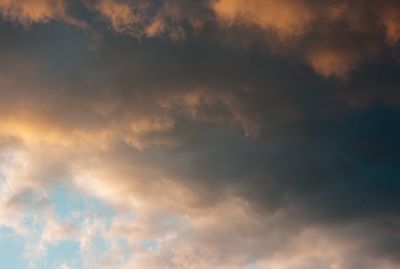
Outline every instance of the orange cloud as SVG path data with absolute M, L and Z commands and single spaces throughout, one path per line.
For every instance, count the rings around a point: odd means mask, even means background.
M 51 19 L 63 13 L 64 11 L 64 5 L 63 1 L 36 0 L 35 1 L 25 0 L 18 1 L 8 0 L 0 0 L 0 5 L 1 13 L 6 17 L 19 22 L 23 23 L 42 22 L 46 22 Z
M 164 34 L 173 40 L 183 39 L 185 35 L 180 22 L 184 17 L 182 13 L 180 5 L 173 5 L 167 0 L 158 7 L 152 6 L 152 3 L 145 1 L 107 0 L 100 0 L 95 8 L 100 14 L 110 25 L 115 32 L 130 34 L 137 36 L 158 37 Z M 152 9 L 156 9 L 155 13 Z
M 128 1 L 102 0 L 98 5 L 98 11 L 107 19 L 114 30 L 120 32 L 128 32 L 149 37 L 155 37 L 165 34 L 174 40 L 183 38 L 185 34 L 182 25 L 187 22 L 196 30 L 201 29 L 208 22 L 215 22 L 225 29 L 236 29 L 229 33 L 233 37 L 226 37 L 234 44 L 243 42 L 252 43 L 251 38 L 258 40 L 262 39 L 265 43 L 274 45 L 279 53 L 286 54 L 296 53 L 319 74 L 326 77 L 335 77 L 344 78 L 364 60 L 373 57 L 387 45 L 392 46 L 400 39 L 400 7 L 396 2 L 371 1 L 366 4 L 356 1 L 332 1 L 317 3 L 307 0 L 285 0 L 281 1 L 265 0 L 222 0 L 208 1 L 208 7 L 215 17 L 203 9 L 198 8 L 195 4 L 187 5 L 181 2 L 163 1 L 155 8 L 156 12 L 150 12 L 151 8 L 142 1 Z M 262 30 L 256 32 L 256 36 L 245 34 L 253 29 Z M 246 40 L 243 40 L 242 31 Z M 261 37 L 264 32 L 266 37 Z
M 252 0 L 248 1 L 240 0 L 219 0 L 211 2 L 211 6 L 220 22 L 224 26 L 243 25 L 247 27 L 254 27 L 265 32 L 273 32 L 277 34 L 277 39 L 269 36 L 263 40 L 268 44 L 277 42 L 278 51 L 283 54 L 294 51 L 306 60 L 316 72 L 326 77 L 345 77 L 361 63 L 366 58 L 374 57 L 378 51 L 388 45 L 393 46 L 400 39 L 400 6 L 392 1 L 371 1 L 367 3 L 356 1 L 331 1 L 320 3 L 316 3 L 312 1 L 272 1 Z M 285 50 L 279 47 L 284 44 Z M 317 51 L 312 51 L 317 46 Z
M 395 1 L 350 1 L 342 0 L 317 2 L 308 0 L 284 0 L 280 1 L 266 0 L 217 0 L 188 3 L 184 1 L 160 1 L 156 4 L 141 0 L 98 0 L 96 1 L 82 1 L 89 11 L 99 15 L 110 25 L 110 29 L 119 33 L 124 33 L 140 37 L 155 37 L 166 36 L 172 40 L 183 40 L 187 35 L 186 30 L 197 32 L 208 31 L 203 25 L 219 25 L 225 33 L 227 41 L 233 44 L 251 43 L 255 40 L 260 40 L 273 47 L 275 52 L 291 55 L 296 54 L 312 67 L 316 73 L 326 77 L 344 77 L 367 58 L 373 57 L 386 46 L 395 46 L 400 38 L 400 5 Z M 54 20 L 83 27 L 89 25 L 96 26 L 93 22 L 84 22 L 72 17 L 68 8 L 69 2 L 64 0 L 0 0 L 0 13 L 3 18 L 26 25 L 33 23 L 44 23 Z M 325 44 L 323 49 L 311 52 L 316 44 Z M 353 44 L 343 49 L 340 40 Z M 259 31 L 252 32 L 255 28 Z
M 284 38 L 294 36 L 299 36 L 305 32 L 313 18 L 313 15 L 310 9 L 301 1 L 296 1 L 286 0 L 282 1 L 260 0 L 247 1 L 243 0 L 217 0 L 212 6 L 212 7 L 220 19 L 224 22 L 231 24 L 236 22 L 259 27 L 265 30 L 271 30 L 277 33 L 280 38 Z
M 69 24 L 81 27 L 87 27 L 86 23 L 74 18 L 68 14 L 65 0 L 17 0 L 19 1 L 11 0 L 0 0 L 0 14 L 6 19 L 20 23 L 24 25 L 28 25 L 34 23 L 45 23 L 51 20 L 60 20 L 68 24 Z
M 322 75 L 326 77 L 330 77 L 335 76 L 343 78 L 353 69 L 354 69 L 361 57 L 356 54 L 352 54 L 351 51 L 346 53 L 333 51 L 328 48 L 312 51 L 308 56 L 308 61 L 315 71 Z
M 240 101 L 233 95 L 226 93 L 217 93 L 203 89 L 204 90 L 195 90 L 189 91 L 179 94 L 166 96 L 160 95 L 158 98 L 158 102 L 160 106 L 168 110 L 176 110 L 197 120 L 220 124 L 232 124 L 240 126 L 244 132 L 246 136 L 255 138 L 260 130 L 260 125 L 258 121 L 257 116 L 246 113 L 240 104 Z M 222 115 L 215 115 L 207 113 L 207 110 L 217 107 L 225 111 Z
M 387 41 L 390 45 L 394 45 L 395 44 L 399 41 L 400 37 L 400 9 L 393 8 L 389 7 L 387 7 L 384 12 L 383 15 L 383 23 L 386 28 L 386 35 Z
M 102 0 L 97 4 L 97 9 L 101 15 L 105 17 L 110 23 L 113 30 L 120 32 L 128 31 L 129 32 L 134 30 L 135 24 L 139 22 L 139 19 L 136 14 L 134 14 L 133 8 L 127 3 L 110 0 Z
M 246 154 L 247 141 L 237 153 L 227 131 L 222 139 L 197 145 L 192 139 L 198 139 L 189 125 L 175 134 L 181 119 L 225 126 L 238 125 L 247 136 L 255 137 L 261 127 L 256 110 L 246 111 L 242 93 L 211 88 L 194 90 L 183 89 L 171 90 L 160 81 L 153 92 L 144 87 L 140 93 L 135 88 L 142 88 L 129 81 L 113 81 L 117 86 L 123 84 L 129 85 L 128 92 L 113 92 L 103 96 L 99 87 L 94 90 L 65 85 L 70 91 L 53 90 L 52 85 L 33 85 L 40 79 L 34 73 L 25 85 L 21 78 L 27 79 L 19 68 L 14 83 L 4 84 L 0 121 L 0 137 L 12 137 L 21 142 L 21 155 L 15 154 L 10 158 L 14 163 L 0 162 L 1 175 L 5 175 L 7 182 L 0 189 L 0 223 L 21 231 L 27 230 L 22 225 L 25 212 L 20 208 L 30 203 L 23 199 L 26 189 L 38 189 L 42 194 L 36 202 L 41 205 L 51 185 L 59 178 L 70 180 L 77 191 L 102 199 L 117 209 L 117 218 L 108 226 L 96 220 L 86 222 L 82 234 L 77 235 L 73 226 L 60 224 L 49 215 L 41 239 L 47 243 L 79 236 L 81 251 L 90 251 L 93 238 L 99 233 L 114 246 L 122 237 L 135 251 L 125 268 L 189 268 L 242 269 L 254 262 L 274 268 L 312 268 L 321 264 L 326 267 L 347 268 L 348 252 L 366 261 L 360 269 L 372 264 L 377 268 L 396 268 L 389 263 L 378 260 L 373 256 L 357 253 L 357 246 L 345 240 L 341 242 L 326 231 L 312 228 L 302 230 L 306 224 L 286 207 L 286 199 L 290 199 L 291 189 L 278 210 L 261 214 L 255 211 L 251 202 L 236 191 L 236 177 L 252 185 L 257 172 L 247 171 L 242 166 L 235 170 L 235 160 L 218 154 L 234 155 L 243 152 L 239 162 L 250 161 L 250 169 L 275 161 L 261 154 Z M 312 12 L 303 2 L 285 1 L 280 2 L 262 1 L 245 2 L 220 0 L 214 4 L 223 24 L 245 24 L 278 34 L 280 42 L 287 42 L 289 36 L 300 40 L 311 30 Z M 333 31 L 323 35 L 317 31 L 315 39 L 306 42 L 299 53 L 316 72 L 324 76 L 345 77 L 361 60 L 375 52 L 376 46 L 370 32 L 352 24 L 352 31 L 362 34 L 360 49 L 349 34 L 342 38 Z M 98 6 L 100 13 L 108 19 L 112 29 L 119 32 L 132 31 L 140 20 L 130 2 L 103 0 Z M 396 25 L 398 15 L 387 12 L 385 24 L 387 42 L 394 43 L 398 37 Z M 58 16 L 49 11 L 21 20 L 21 14 L 16 20 L 30 22 L 45 22 Z M 148 36 L 156 36 L 165 31 L 163 16 L 146 30 Z M 267 88 L 277 86 L 262 80 L 260 105 L 268 107 Z M 333 11 L 328 21 L 345 20 L 347 5 Z M 109 252 L 112 257 L 105 263 L 119 269 L 118 248 Z M 158 243 L 156 249 L 144 250 L 137 241 L 153 240 Z M 205 190 L 198 186 L 214 184 L 228 184 L 214 195 L 210 186 Z M 266 169 L 262 175 L 263 182 L 280 175 Z M 221 71 L 212 68 L 208 76 L 192 71 L 195 76 L 210 78 Z M 280 111 L 260 109 L 260 113 L 273 114 L 280 122 Z M 126 209 L 135 213 L 135 219 L 124 217 L 122 212 Z M 260 190 L 261 196 L 267 197 L 272 185 Z M 203 162 L 207 175 L 194 168 Z M 289 90 L 282 89 L 283 98 L 290 98 Z M 172 133 L 177 136 L 177 141 L 163 137 Z M 213 140 L 219 135 L 211 132 L 206 138 Z M 180 140 L 189 139 L 186 145 L 178 147 Z M 278 143 L 267 150 L 280 151 Z M 286 15 L 281 18 L 273 12 L 280 10 Z M 297 149 L 293 146 L 289 154 L 296 154 Z M 135 69 L 120 65 L 131 73 Z M 294 13 L 296 9 L 303 10 L 303 15 Z M 174 16 L 181 19 L 182 14 L 177 11 Z M 218 160 L 217 167 L 208 165 Z M 263 14 L 271 13 L 271 17 L 264 18 Z M 321 250 L 330 248 L 331 252 L 327 253 Z M 220 149 L 218 143 L 227 145 Z M 349 43 L 342 41 L 349 36 Z M 207 179 L 210 173 L 213 180 Z M 222 78 L 225 83 L 228 76 Z

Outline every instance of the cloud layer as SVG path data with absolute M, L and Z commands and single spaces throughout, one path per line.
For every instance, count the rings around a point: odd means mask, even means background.
M 34 268 L 43 264 L 52 247 L 70 241 L 75 243 L 81 262 L 61 262 L 54 268 L 217 268 L 337 269 L 376 268 L 394 269 L 399 266 L 400 227 L 399 144 L 399 68 L 396 57 L 400 6 L 394 1 L 224 1 L 63 1 L 0 1 L 1 25 L 0 66 L 0 224 L 25 240 L 24 254 Z
M 182 0 L 178 1 L 166 0 L 157 2 L 117 0 L 81 1 L 66 2 L 62 0 L 53 1 L 47 0 L 13 2 L 6 0 L 0 2 L 0 8 L 3 18 L 28 26 L 33 23 L 45 23 L 51 21 L 58 21 L 83 27 L 91 26 L 97 29 L 96 22 L 85 17 L 75 15 L 77 9 L 85 9 L 91 16 L 103 19 L 113 31 L 139 37 L 165 37 L 175 40 L 181 40 L 189 35 L 212 36 L 218 36 L 221 41 L 241 46 L 259 42 L 265 43 L 266 49 L 270 49 L 284 55 L 294 54 L 307 63 L 318 73 L 326 77 L 334 76 L 344 78 L 361 63 L 372 58 L 377 58 L 382 51 L 388 48 L 396 49 L 400 33 L 399 25 L 400 9 L 396 1 L 347 1 L 341 0 L 316 2 L 311 0 L 297 1 L 232 1 L 220 0 L 191 2 Z

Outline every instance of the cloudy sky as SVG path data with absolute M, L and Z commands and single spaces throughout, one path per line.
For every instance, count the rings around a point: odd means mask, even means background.
M 400 268 L 400 2 L 396 0 L 47 0 L 0 0 L 0 268 L 21 269 L 391 269 Z

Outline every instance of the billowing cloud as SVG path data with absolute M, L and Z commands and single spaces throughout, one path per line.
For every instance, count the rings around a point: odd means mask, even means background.
M 289 43 L 291 47 L 298 47 L 302 48 L 300 52 L 317 73 L 327 77 L 333 76 L 344 77 L 361 62 L 371 57 L 375 57 L 378 52 L 388 45 L 395 46 L 399 38 L 397 26 L 398 22 L 398 15 L 400 8 L 393 1 L 371 1 L 367 3 L 360 1 L 325 1 L 318 3 L 311 1 L 281 1 L 277 3 L 270 1 L 222 1 L 214 1 L 213 8 L 224 25 L 240 24 L 250 27 L 257 27 L 266 33 L 271 32 L 276 35 L 279 43 Z M 268 43 L 275 39 L 273 36 L 266 37 Z
M 204 1 L 177 1 L 167 0 L 152 2 L 137 0 L 113 0 L 77 1 L 70 3 L 61 0 L 15 1 L 2 0 L 0 7 L 3 18 L 25 25 L 58 21 L 74 25 L 99 29 L 98 18 L 105 22 L 110 30 L 139 38 L 153 38 L 166 37 L 171 40 L 182 40 L 188 37 L 199 36 L 236 46 L 246 46 L 260 42 L 264 43 L 265 49 L 290 57 L 294 54 L 308 64 L 319 74 L 325 77 L 334 77 L 345 78 L 363 62 L 375 58 L 387 48 L 395 49 L 400 35 L 398 27 L 400 8 L 395 1 L 345 1 L 341 0 L 316 2 L 311 0 L 297 1 L 261 1 L 257 0 L 247 1 L 238 0 L 230 1 L 222 0 Z M 76 16 L 74 11 L 83 9 L 96 19 L 90 19 Z
M 263 29 L 276 31 L 280 38 L 302 35 L 310 26 L 313 16 L 307 5 L 301 1 L 244 1 L 238 0 L 232 1 L 222 0 L 220 1 L 215 1 L 212 6 L 216 13 L 221 19 L 223 23 L 233 24 L 237 21 L 242 23 L 259 27 Z
M 113 29 L 117 31 L 133 31 L 135 25 L 139 20 L 134 13 L 134 12 L 130 5 L 126 3 L 121 3 L 110 0 L 111 1 L 106 0 L 100 1 L 97 7 L 100 13 L 109 20 Z
M 313 1 L 197 1 L 128 1 L 105 0 L 76 2 L 58 12 L 56 2 L 40 2 L 34 8 L 48 6 L 49 12 L 36 18 L 25 14 L 17 2 L 3 2 L 18 15 L 3 14 L 4 19 L 19 23 L 3 23 L 0 28 L 4 41 L 0 46 L 0 167 L 0 225 L 23 242 L 21 250 L 33 267 L 46 264 L 52 268 L 191 268 L 195 269 L 270 268 L 337 268 L 341 269 L 376 268 L 395 269 L 399 264 L 399 151 L 398 66 L 395 53 L 397 38 L 397 3 L 389 1 L 371 2 L 324 1 L 317 4 Z M 74 256 L 52 262 L 54 247 L 66 248 Z M 85 21 L 89 28 L 61 26 L 66 16 Z M 100 43 L 93 50 L 93 37 Z M 29 26 L 21 30 L 20 23 Z
M 45 22 L 56 17 L 65 12 L 64 7 L 63 1 L 50 1 L 46 0 L 32 1 L 14 1 L 2 0 L 0 4 L 3 16 L 10 19 L 23 23 L 41 22 Z
M 3 18 L 19 23 L 23 25 L 27 26 L 33 23 L 46 23 L 52 20 L 59 20 L 69 24 L 82 27 L 87 26 L 84 22 L 74 18 L 69 14 L 67 3 L 63 0 L 38 0 L 30 1 L 24 0 L 18 1 L 6 0 L 2 0 L 0 3 L 0 12 Z

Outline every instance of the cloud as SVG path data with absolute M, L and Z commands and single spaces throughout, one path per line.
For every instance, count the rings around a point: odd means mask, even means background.
M 399 7 L 391 1 L 373 1 L 363 4 L 358 1 L 333 1 L 316 4 L 312 1 L 283 1 L 278 4 L 267 1 L 216 1 L 212 6 L 222 23 L 230 27 L 235 24 L 260 28 L 264 32 L 266 43 L 278 42 L 279 46 L 289 47 L 283 53 L 293 49 L 309 63 L 316 72 L 326 77 L 336 76 L 343 77 L 350 73 L 364 60 L 372 57 L 376 57 L 377 53 L 388 45 L 393 46 L 398 41 L 397 20 Z M 268 31 L 276 34 L 277 38 L 268 35 Z
M 229 1 L 224 0 L 191 2 L 182 0 L 178 1 L 165 0 L 156 2 L 125 0 L 78 1 L 68 4 L 61 0 L 13 1 L 3 0 L 0 4 L 0 10 L 4 19 L 14 21 L 24 25 L 57 21 L 98 31 L 101 27 L 95 18 L 100 18 L 108 24 L 111 31 L 141 38 L 165 38 L 175 41 L 199 37 L 231 45 L 240 47 L 263 43 L 266 50 L 289 58 L 293 55 L 307 63 L 317 73 L 328 78 L 333 77 L 346 78 L 364 62 L 378 57 L 379 53 L 388 48 L 396 49 L 399 37 L 398 25 L 400 8 L 395 1 L 370 1 L 366 4 L 361 1 L 322 1 L 317 4 L 312 0 L 292 1 L 262 1 L 258 0 L 246 1 L 239 0 Z M 75 18 L 73 10 L 79 10 L 90 14 L 89 18 Z
M 115 31 L 122 32 L 126 31 L 128 32 L 133 31 L 134 28 L 139 19 L 135 15 L 130 5 L 126 3 L 121 2 L 121 3 L 110 0 L 101 0 L 98 5 L 97 8 L 100 13 L 110 21 L 112 27 Z
M 312 1 L 281 1 L 277 3 L 273 1 L 243 1 L 239 0 L 231 1 L 220 0 L 216 1 L 199 1 L 195 4 L 190 4 L 185 1 L 162 1 L 156 4 L 145 4 L 141 1 L 109 1 L 100 1 L 98 10 L 110 23 L 113 29 L 119 32 L 125 32 L 139 36 L 156 37 L 165 35 L 175 39 L 199 34 L 205 38 L 216 39 L 234 46 L 247 46 L 261 42 L 265 44 L 266 50 L 271 50 L 275 53 L 289 56 L 295 54 L 311 66 L 316 72 L 325 77 L 332 77 L 345 78 L 356 69 L 363 62 L 375 57 L 388 46 L 395 49 L 399 36 L 397 27 L 400 7 L 392 1 L 371 1 L 365 4 L 359 1 L 326 1 L 316 4 Z M 119 7 L 118 12 L 109 12 L 111 7 Z
M 16 1 L 1 0 L 0 5 L 3 16 L 10 18 L 11 20 L 15 20 L 23 23 L 42 22 L 46 22 L 63 13 L 64 11 L 63 2 L 59 1 L 51 2 L 53 1 L 41 0 L 32 2 L 32 1 Z
M 25 26 L 27 26 L 33 23 L 46 23 L 52 20 L 60 20 L 66 23 L 77 26 L 84 27 L 87 25 L 84 22 L 74 18 L 68 14 L 67 5 L 64 0 L 38 0 L 30 1 L 24 0 L 20 1 L 4 0 L 0 0 L 0 12 L 3 18 L 13 21 L 17 22 Z
M 250 25 L 254 25 L 263 29 L 276 31 L 279 37 L 283 39 L 293 36 L 302 35 L 307 29 L 313 18 L 313 15 L 306 4 L 302 1 L 282 1 L 278 2 L 274 1 L 245 1 L 237 0 L 233 1 L 221 0 L 219 1 L 215 1 L 212 6 L 218 17 L 221 17 L 223 23 L 232 24 L 236 21 Z
M 185 15 L 185 5 L 182 3 L 176 3 L 172 1 L 163 1 L 159 3 L 150 3 L 146 1 L 125 1 L 104 0 L 97 2 L 96 9 L 100 14 L 110 25 L 112 30 L 121 33 L 133 35 L 137 37 L 157 37 L 166 36 L 173 40 L 179 40 L 184 38 L 185 34 L 182 25 L 183 21 L 187 20 L 190 16 Z M 194 25 L 202 23 L 202 20 L 195 18 L 201 16 L 201 14 L 196 14 L 193 18 L 188 20 Z M 194 13 L 191 8 L 191 13 Z
M 64 263 L 60 265 L 56 268 L 59 269 L 69 269 L 69 266 L 66 264 Z
M 395 268 L 398 264 L 398 204 L 399 118 L 396 96 L 398 66 L 386 58 L 369 66 L 360 64 L 365 55 L 375 54 L 375 35 L 361 34 L 356 22 L 351 24 L 361 41 L 370 40 L 373 44 L 354 52 L 357 46 L 342 39 L 336 41 L 337 28 L 324 24 L 321 29 L 332 29 L 326 43 L 321 41 L 319 30 L 314 41 L 307 22 L 297 31 L 291 23 L 281 28 L 271 22 L 243 21 L 239 9 L 228 26 L 234 28 L 239 24 L 250 24 L 265 33 L 269 31 L 295 31 L 296 35 L 277 40 L 284 43 L 293 38 L 306 47 L 290 59 L 277 53 L 266 53 L 264 46 L 246 51 L 200 39 L 176 43 L 154 39 L 137 40 L 131 36 L 101 32 L 103 45 L 94 51 L 88 51 L 89 37 L 79 29 L 55 29 L 34 25 L 26 31 L 14 33 L 14 25 L 4 25 L 1 29 L 7 38 L 0 53 L 5 59 L 1 65 L 1 118 L 2 182 L 0 221 L 24 235 L 35 234 L 44 241 L 42 250 L 51 247 L 51 241 L 72 240 L 79 243 L 81 255 L 87 268 L 242 268 L 249 266 L 288 268 Z M 93 209 L 81 212 L 78 223 L 64 222 L 53 216 L 53 206 L 49 194 L 52 187 L 61 182 L 71 183 L 76 198 L 81 195 L 112 207 L 115 215 L 100 218 Z M 348 76 L 344 81 L 329 80 L 316 74 L 296 57 L 305 52 L 310 65 L 326 76 Z M 33 233 L 24 221 L 35 214 L 40 216 L 44 228 Z M 332 11 L 336 17 L 343 17 L 349 7 L 345 5 Z M 126 5 L 135 13 L 135 5 L 120 0 L 120 5 Z M 362 106 L 351 101 L 355 98 L 362 98 Z M 384 101 L 370 102 L 380 96 Z M 242 12 L 255 12 L 253 7 Z M 318 251 L 329 248 L 331 252 Z M 35 31 L 42 31 L 38 38 Z M 312 12 L 312 8 L 301 2 Z

